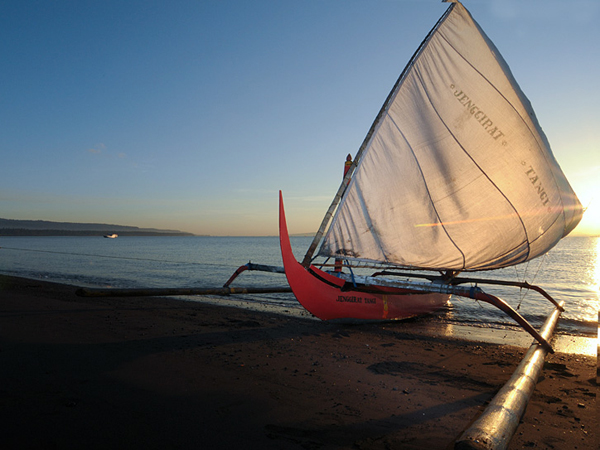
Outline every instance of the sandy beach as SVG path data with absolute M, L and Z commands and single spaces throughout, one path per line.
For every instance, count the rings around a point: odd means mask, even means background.
M 344 325 L 214 305 L 159 298 L 78 298 L 72 286 L 0 276 L 0 421 L 3 431 L 0 442 L 3 449 L 72 449 L 89 448 L 200 449 L 452 449 L 457 438 L 475 420 L 495 393 L 510 377 L 527 348 L 468 341 L 413 332 L 414 322 Z M 548 357 L 536 390 L 509 449 L 597 449 L 596 357 L 556 352 Z

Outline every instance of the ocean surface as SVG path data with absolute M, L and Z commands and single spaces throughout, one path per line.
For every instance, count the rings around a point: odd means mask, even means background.
M 150 288 L 221 287 L 238 267 L 250 261 L 254 263 L 282 266 L 278 237 L 120 237 L 116 239 L 107 239 L 100 237 L 0 237 L 0 273 L 28 278 L 48 280 L 85 287 Z M 523 265 L 497 271 L 466 275 L 474 277 L 524 281 L 541 286 L 558 301 L 565 300 L 565 310 L 559 322 L 558 333 L 571 335 L 592 337 L 597 335 L 600 304 L 600 237 L 567 237 L 546 255 Z M 478 327 L 503 328 L 514 328 L 512 320 L 490 305 L 472 300 L 453 297 L 450 305 L 427 320 Z M 539 327 L 552 309 L 551 304 L 537 293 L 516 288 L 481 286 L 487 291 L 507 301 L 535 326 Z M 245 295 L 241 299 L 247 304 L 269 305 L 285 313 L 296 314 L 304 311 L 292 294 Z M 231 286 L 287 286 L 284 274 L 245 271 Z M 292 244 L 297 260 L 302 258 L 311 241 L 312 237 L 292 237 Z M 225 297 L 221 302 L 234 302 L 241 297 Z

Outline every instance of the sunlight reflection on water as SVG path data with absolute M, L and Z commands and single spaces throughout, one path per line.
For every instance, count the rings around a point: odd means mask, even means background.
M 600 236 L 596 238 L 596 245 L 592 248 L 595 252 L 595 256 L 592 261 L 595 261 L 595 266 L 592 271 L 591 276 L 592 281 L 592 285 L 597 294 L 600 294 Z M 600 303 L 598 306 L 600 307 Z

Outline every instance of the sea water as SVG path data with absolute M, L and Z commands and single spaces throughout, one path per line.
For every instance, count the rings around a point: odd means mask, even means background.
M 278 237 L 120 237 L 116 239 L 105 239 L 101 237 L 0 237 L 0 273 L 28 278 L 40 279 L 87 287 L 146 288 L 221 287 L 238 267 L 248 262 L 278 266 L 282 265 Z M 600 237 L 567 237 L 546 255 L 525 264 L 497 271 L 472 274 L 467 276 L 527 282 L 541 286 L 558 301 L 564 300 L 566 310 L 561 317 L 558 332 L 572 335 L 596 336 L 600 306 Z M 470 326 L 499 328 L 514 327 L 514 322 L 500 311 L 485 303 L 453 296 L 449 305 L 434 315 L 432 320 Z M 507 287 L 492 287 L 481 285 L 484 290 L 505 300 L 535 326 L 539 327 L 552 309 L 552 305 L 536 292 Z M 285 286 L 287 282 L 283 274 L 247 271 L 241 274 L 231 286 Z M 292 294 L 243 295 L 248 302 L 277 305 L 286 312 L 303 310 Z M 297 258 L 301 259 L 311 242 L 312 237 L 291 237 L 292 247 Z

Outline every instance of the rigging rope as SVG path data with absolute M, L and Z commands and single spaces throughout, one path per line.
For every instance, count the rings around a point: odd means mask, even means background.
M 548 252 L 539 258 L 539 263 L 535 272 L 533 276 L 530 281 L 530 284 L 534 284 L 536 279 L 545 263 L 547 262 Z M 527 282 L 526 278 L 528 269 L 530 264 L 532 260 L 528 260 L 525 265 L 525 268 L 522 277 L 519 276 L 518 270 L 518 266 L 514 266 L 516 277 L 519 281 L 523 282 Z M 519 310 L 522 302 L 531 290 L 520 288 L 520 296 L 518 305 L 516 309 Z

